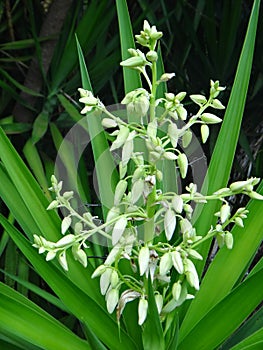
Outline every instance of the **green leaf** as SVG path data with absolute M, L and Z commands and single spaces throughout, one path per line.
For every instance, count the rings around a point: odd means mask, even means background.
M 207 193 L 212 193 L 222 187 L 226 187 L 227 182 L 228 182 L 239 134 L 245 104 L 252 64 L 258 17 L 260 1 L 255 0 L 247 30 L 247 32 L 240 58 L 232 90 L 229 101 L 219 135 L 217 140 L 203 188 L 207 190 Z M 197 206 L 194 216 L 196 223 L 197 232 L 205 232 L 215 220 L 213 215 L 218 206 L 218 201 L 211 201 L 201 211 L 201 205 Z M 229 136 L 229 130 L 231 130 L 231 139 Z M 204 250 L 207 251 L 207 246 Z
M 0 332 L 9 336 L 13 334 L 29 342 L 46 350 L 60 349 L 63 350 L 76 348 L 86 350 L 91 348 L 88 343 L 78 337 L 55 319 L 27 299 L 10 288 L 1 283 L 0 286 Z
M 36 143 L 43 137 L 47 130 L 49 121 L 49 115 L 48 111 L 44 109 L 37 117 L 34 122 L 33 125 L 32 137 L 32 141 L 34 144 Z
M 4 335 L 5 334 L 0 334 L 0 347 L 1 349 L 10 350 L 40 350 L 40 348 L 26 341 L 21 339 L 14 335 L 12 335 L 12 338 Z
M 230 349 L 233 350 L 246 350 L 244 349 L 251 350 L 261 350 L 263 346 L 263 327 L 256 332 L 239 343 L 235 346 Z
M 78 54 L 76 51 L 76 47 L 75 32 L 79 41 L 85 52 L 91 52 L 96 50 L 96 46 L 100 37 L 104 32 L 108 34 L 108 28 L 114 14 L 114 7 L 109 8 L 109 2 L 106 0 L 102 0 L 99 2 L 93 1 L 89 3 L 81 19 L 79 19 L 80 8 L 76 7 L 76 11 L 72 19 L 71 23 L 68 23 L 70 29 L 62 44 L 56 58 L 56 64 L 53 65 L 52 70 L 52 75 L 50 83 L 50 95 L 56 94 L 61 84 L 73 69 L 77 66 L 78 60 Z M 78 1 L 76 5 L 80 4 Z
M 102 204 L 104 218 L 106 218 L 107 213 L 109 209 L 113 206 L 114 198 L 114 189 L 116 186 L 118 181 L 118 177 L 114 162 L 111 154 L 109 150 L 109 146 L 107 141 L 103 127 L 102 127 L 100 118 L 92 113 L 86 117 L 89 134 L 92 146 L 93 154 L 96 166 L 96 172 L 98 181 L 99 189 L 100 200 Z M 82 85 L 84 89 L 92 90 L 90 81 L 87 69 L 82 51 L 77 40 L 78 53 L 79 55 L 79 61 L 81 73 Z M 83 121 L 86 119 L 82 119 L 82 123 Z M 105 178 L 105 173 L 107 175 Z
M 11 179 L 29 212 L 32 216 L 38 228 L 37 232 L 41 232 L 48 239 L 53 240 L 57 240 L 59 237 L 57 230 L 60 220 L 55 212 L 47 213 L 46 209 L 49 204 L 38 184 L 27 168 L 18 154 L 0 127 L 0 157 Z
M 3 76 L 11 83 L 17 88 L 22 91 L 30 95 L 38 97 L 42 97 L 43 95 L 32 90 L 19 83 L 19 82 L 11 77 L 7 72 L 0 68 L 0 74 Z
M 250 317 L 222 346 L 222 350 L 226 350 L 235 347 L 236 343 L 239 346 L 244 342 L 242 341 L 246 342 L 250 337 L 254 337 L 254 334 L 259 333 L 257 332 L 262 332 L 263 328 L 263 310 L 262 306 L 259 310 Z M 263 339 L 262 335 L 261 334 L 261 339 Z
M 241 54 L 233 87 L 222 126 L 217 140 L 203 188 L 203 193 L 206 188 L 208 193 L 212 193 L 222 187 L 226 187 L 229 177 L 235 152 L 237 142 L 244 109 L 245 101 L 251 70 L 259 9 L 260 1 L 255 0 L 251 14 L 246 36 Z M 245 267 L 257 248 L 253 244 L 249 238 L 242 240 L 253 249 L 247 251 L 245 247 L 242 248 L 242 254 L 246 255 L 244 260 L 231 253 L 231 261 L 235 261 L 236 270 L 231 270 L 230 280 L 225 283 L 224 274 L 227 266 L 233 266 L 227 264 L 225 259 L 221 265 L 214 264 L 215 259 L 212 266 L 216 266 L 217 272 L 213 277 L 209 274 L 210 283 L 203 283 L 200 291 L 192 302 L 188 311 L 186 314 L 180 331 L 182 339 L 191 329 L 206 313 L 210 307 L 220 300 L 229 290 L 232 286 L 234 281 L 238 280 L 240 273 L 240 269 Z M 217 211 L 218 201 L 211 201 L 202 209 L 200 204 L 195 211 L 194 216 L 198 235 L 208 231 L 210 227 L 215 221 L 214 213 Z M 209 248 L 208 243 L 200 248 L 201 255 L 207 256 Z M 252 227 L 252 231 L 248 230 L 248 237 L 252 234 L 257 234 L 254 229 L 253 225 L 257 225 L 257 221 L 249 222 Z M 206 259 L 202 262 L 197 262 L 199 273 L 203 268 Z M 220 259 L 222 253 L 228 255 L 223 249 L 215 258 Z M 213 286 L 212 280 L 220 276 L 220 277 Z M 262 220 L 259 213 L 255 218 Z M 229 130 L 232 130 L 231 135 L 231 139 L 229 136 Z M 257 207 L 262 206 L 258 202 Z M 212 293 L 211 288 L 216 292 Z M 241 260 L 242 264 L 238 265 Z M 258 208 L 254 208 L 256 212 Z M 257 239 L 256 244 L 259 244 Z M 208 278 L 206 273 L 206 280 Z
M 122 62 L 130 57 L 128 50 L 130 48 L 135 48 L 131 23 L 128 9 L 127 4 L 125 0 L 117 0 L 116 3 L 118 19 L 119 27 L 120 38 L 121 48 L 121 52 Z M 125 94 L 133 90 L 142 86 L 140 76 L 138 71 L 123 67 L 124 88 Z
M 31 263 L 37 272 L 49 285 L 68 309 L 80 320 L 96 334 L 100 340 L 113 350 L 121 348 L 118 336 L 118 329 L 117 324 L 105 310 L 91 298 L 69 280 L 65 274 L 54 265 L 47 263 L 43 257 L 39 255 L 36 249 L 32 247 L 30 243 L 22 236 L 20 232 L 16 229 L 0 214 L 0 223 L 6 230 L 19 248 Z M 125 343 L 126 349 L 132 350 L 136 349 L 135 345 L 125 332 L 121 330 L 121 340 Z M 71 265 L 73 259 L 69 259 L 70 270 L 74 273 L 74 270 Z M 95 282 L 89 278 L 89 288 L 92 288 L 92 282 Z M 96 283 L 94 294 L 99 290 L 98 284 Z M 103 322 L 104 327 L 101 327 L 101 322 Z M 86 273 L 86 279 L 89 277 Z
M 61 94 L 57 94 L 59 95 L 57 96 L 61 104 L 65 109 L 65 110 L 73 120 L 73 121 L 77 122 L 84 117 L 79 113 L 79 112 L 67 98 Z
M 165 350 L 164 337 L 163 332 L 154 296 L 152 284 L 150 277 L 148 280 L 148 311 L 147 318 L 145 322 L 143 331 L 142 335 L 143 341 L 143 345 L 145 350 Z
M 20 134 L 28 131 L 31 130 L 31 124 L 27 123 L 6 123 L 1 125 L 4 131 L 8 134 Z
M 43 165 L 36 146 L 33 143 L 31 139 L 29 139 L 26 143 L 23 149 L 23 152 L 26 158 L 28 163 L 34 174 L 38 182 L 41 186 L 45 193 L 48 199 L 51 200 L 51 196 L 50 196 L 48 188 L 49 188 L 47 181 L 46 175 L 44 170 Z
M 5 203 L 16 220 L 19 224 L 24 230 L 27 234 L 28 238 L 33 236 L 33 232 L 37 233 L 41 232 L 30 212 L 27 208 L 18 190 L 14 186 L 7 174 L 0 163 L 0 175 L 1 179 L 0 184 L 0 197 Z
M 177 349 L 179 336 L 179 321 L 178 314 L 177 312 L 174 316 L 174 321 L 171 325 L 169 331 L 170 335 L 169 339 L 169 343 L 167 349 L 168 350 L 172 350 Z
M 237 287 L 203 317 L 188 334 L 184 339 L 179 340 L 178 350 L 189 350 L 187 349 L 195 350 L 199 349 L 208 350 L 214 349 L 233 333 L 233 332 L 249 315 L 257 306 L 262 301 L 263 297 L 262 279 L 263 277 L 263 268 L 259 272 L 255 273 L 252 277 L 248 278 L 241 284 Z M 247 302 L 241 302 L 245 300 Z
M 237 226 L 233 228 L 232 233 L 234 237 L 234 246 L 232 250 L 224 248 L 220 249 L 213 261 L 210 265 L 201 284 L 200 290 L 191 304 L 180 329 L 180 336 L 182 340 L 191 331 L 192 327 L 198 324 L 211 308 L 218 304 L 231 290 L 238 280 L 242 277 L 259 246 L 263 238 L 263 234 L 262 230 L 263 224 L 263 218 L 262 214 L 263 208 L 263 201 L 251 200 L 247 207 L 249 211 L 248 217 L 245 221 L 245 227 L 241 228 Z M 263 180 L 258 190 L 261 193 L 263 193 Z M 242 299 L 239 300 L 241 304 Z
M 58 298 L 34 284 L 29 282 L 14 275 L 8 273 L 4 270 L 0 269 L 1 272 L 8 276 L 19 284 L 25 287 L 48 302 L 52 304 L 62 310 L 66 312 L 69 312 L 67 308 L 65 306 Z

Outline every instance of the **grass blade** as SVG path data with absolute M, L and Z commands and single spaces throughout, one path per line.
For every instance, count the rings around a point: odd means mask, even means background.
M 121 51 L 122 61 L 130 57 L 130 56 L 127 50 L 130 48 L 135 48 L 131 23 L 128 9 L 127 4 L 125 0 L 116 0 L 116 4 L 118 17 L 119 28 L 121 47 Z M 124 88 L 125 94 L 137 88 L 141 87 L 141 81 L 139 73 L 136 70 L 123 68 Z

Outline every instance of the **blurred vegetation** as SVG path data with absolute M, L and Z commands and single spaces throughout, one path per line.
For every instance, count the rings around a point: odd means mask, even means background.
M 114 1 L 55 0 L 47 1 L 18 0 L 14 1 L 7 0 L 0 3 L 0 34 L 1 38 L 0 53 L 0 83 L 1 87 L 0 98 L 0 123 L 7 133 L 17 135 L 13 138 L 20 149 L 31 136 L 34 144 L 49 157 L 52 153 L 52 136 L 50 132 L 51 122 L 62 132 L 75 121 L 65 108 L 66 101 L 72 101 L 78 110 L 76 92 L 81 83 L 77 64 L 77 53 L 75 39 L 76 34 L 84 51 L 89 72 L 95 94 L 103 95 L 103 101 L 107 104 L 117 103 L 122 96 L 123 86 L 122 69 L 117 67 L 120 60 L 120 48 L 117 15 Z M 251 6 L 251 1 L 240 0 L 224 1 L 153 1 L 127 1 L 134 32 L 138 32 L 144 18 L 157 25 L 168 39 L 161 47 L 165 66 L 176 73 L 176 78 L 171 83 L 170 89 L 177 91 L 185 89 L 192 94 L 208 85 L 209 79 L 217 79 L 227 87 L 224 99 L 228 99 L 243 41 Z M 253 169 L 253 173 L 259 177 L 262 172 L 262 88 L 263 84 L 262 61 L 262 22 L 259 23 L 253 69 L 240 142 L 242 150 L 237 171 L 245 175 Z M 210 154 L 214 141 L 213 136 L 210 142 Z M 218 132 L 215 127 L 214 138 Z

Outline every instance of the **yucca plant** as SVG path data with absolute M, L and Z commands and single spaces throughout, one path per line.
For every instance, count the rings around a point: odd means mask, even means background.
M 179 135 L 175 125 L 175 118 L 185 119 L 186 111 L 180 102 L 185 94 L 174 95 L 165 91 L 165 81 L 173 76 L 164 73 L 160 61 L 160 52 L 155 44 L 161 34 L 146 22 L 137 40 L 149 49 L 147 55 L 135 50 L 129 17 L 125 1 L 117 1 L 123 58 L 125 89 L 124 104 L 128 105 L 129 121 L 122 120 L 122 110 L 111 114 L 92 93 L 91 85 L 80 47 L 79 52 L 82 80 L 81 99 L 85 104 L 84 112 L 94 111 L 86 116 L 80 127 L 88 130 L 92 145 L 98 180 L 99 193 L 102 205 L 102 222 L 96 223 L 90 212 L 79 215 L 79 209 L 71 206 L 72 187 L 61 193 L 62 184 L 52 177 L 52 187 L 57 197 L 50 203 L 3 132 L 0 136 L 1 174 L 0 194 L 18 224 L 12 225 L 12 218 L 0 217 L 2 226 L 30 263 L 35 272 L 41 276 L 57 296 L 45 293 L 29 283 L 19 282 L 80 321 L 83 330 L 77 335 L 13 289 L 1 283 L 1 337 L 4 348 L 29 349 L 118 349 L 202 349 L 258 347 L 262 345 L 262 328 L 260 322 L 255 326 L 249 316 L 262 301 L 262 260 L 250 271 L 250 263 L 262 239 L 262 202 L 254 200 L 232 217 L 227 202 L 220 206 L 220 199 L 239 192 L 261 198 L 252 188 L 259 181 L 255 178 L 227 186 L 240 127 L 251 68 L 260 1 L 255 0 L 231 95 L 202 190 L 207 196 L 198 194 L 194 185 L 188 185 L 188 192 L 180 196 L 174 182 L 176 169 L 173 164 L 175 160 L 183 179 L 188 168 L 185 148 L 191 137 L 188 127 Z M 216 98 L 221 89 L 217 81 L 211 83 L 209 99 L 202 96 L 192 96 L 192 101 L 201 107 L 192 121 L 202 123 L 202 140 L 207 138 L 208 124 L 220 121 L 217 117 L 204 111 L 206 106 L 224 108 Z M 104 125 L 117 128 L 110 138 L 111 150 L 123 147 L 120 166 L 116 172 L 98 110 L 103 109 Z M 219 244 L 226 243 L 211 263 L 203 276 L 204 262 L 207 258 L 212 236 L 217 236 Z M 133 137 L 143 136 L 150 157 L 146 160 L 130 151 Z M 84 240 L 99 230 L 114 248 L 102 248 L 94 241 L 84 244 Z M 131 224 L 135 218 L 145 220 L 142 239 L 138 242 L 133 233 L 141 226 Z M 120 300 L 116 293 L 120 279 L 125 280 L 131 287 Z M 72 161 L 68 139 L 66 139 L 59 154 L 61 158 Z M 69 185 L 77 189 L 76 172 L 70 173 L 72 162 L 64 164 L 70 179 Z M 127 247 L 126 255 L 135 259 L 120 261 L 114 251 L 120 253 L 122 239 Z M 67 208 L 62 223 L 58 214 L 50 209 L 63 206 Z M 144 75 L 149 84 L 149 92 L 142 88 L 140 74 Z M 156 95 L 165 114 L 155 114 Z M 175 217 L 180 223 L 180 229 L 183 234 L 183 243 L 175 228 Z M 161 121 L 168 122 L 171 128 L 158 131 Z M 36 245 L 42 253 L 47 250 L 46 260 L 32 245 L 34 236 Z M 183 136 L 182 148 L 175 152 L 179 136 Z M 189 203 L 189 199 L 198 203 L 193 214 Z M 150 121 L 140 120 L 150 108 Z M 119 302 L 118 312 L 124 315 L 109 314 Z M 203 256 L 203 260 L 193 266 L 192 259 Z M 232 220 L 236 224 L 230 233 L 227 226 Z M 169 277 L 171 254 L 174 270 Z M 157 160 L 166 158 L 160 170 Z M 112 172 L 112 191 L 107 179 Z M 156 260 L 156 266 L 151 270 L 150 259 Z M 103 273 L 100 286 L 95 276 Z M 160 235 L 156 237 L 156 225 L 160 226 Z M 129 302 L 123 311 L 120 302 Z M 198 202 L 213 199 L 204 206 Z M 153 72 L 151 81 L 146 66 Z M 106 293 L 107 304 L 99 291 Z M 143 191 L 144 201 L 139 204 L 140 196 Z M 131 267 L 139 269 L 132 276 Z M 261 317 L 260 307 L 254 317 Z M 166 120 L 171 113 L 173 124 Z M 233 334 L 243 321 L 242 329 Z M 162 313 L 162 300 L 167 311 Z M 170 168 L 173 178 L 166 176 Z M 262 194 L 262 182 L 257 191 Z M 72 245 L 72 252 L 64 252 Z M 222 222 L 215 227 L 217 218 Z M 160 86 L 155 94 L 158 79 Z M 248 218 L 242 223 L 249 209 Z M 61 231 L 68 234 L 61 238 Z M 128 247 L 127 238 L 132 238 Z M 54 259 L 57 254 L 60 264 Z M 193 300 L 189 294 L 196 294 Z

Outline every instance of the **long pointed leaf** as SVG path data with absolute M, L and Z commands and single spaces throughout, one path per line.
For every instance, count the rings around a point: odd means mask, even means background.
M 234 246 L 232 250 L 222 248 L 218 253 L 211 264 L 202 282 L 200 290 L 191 304 L 189 308 L 180 330 L 180 336 L 182 340 L 190 331 L 191 328 L 199 322 L 209 310 L 228 294 L 248 266 L 247 266 L 257 250 L 263 238 L 263 234 L 262 230 L 263 224 L 263 218 L 262 214 L 263 208 L 263 202 L 254 200 L 249 203 L 248 207 L 249 212 L 248 217 L 245 222 L 245 228 L 242 228 L 235 226 L 232 231 L 234 238 Z M 263 181 L 260 187 L 259 192 L 263 195 Z
M 98 336 L 99 339 L 113 350 L 120 349 L 120 342 L 118 336 L 118 329 L 117 324 L 103 308 L 92 299 L 86 295 L 83 291 L 74 285 L 71 281 L 67 279 L 66 275 L 59 270 L 53 265 L 47 263 L 20 233 L 0 214 L 0 222 L 7 231 L 11 237 L 22 252 L 29 260 L 39 274 L 49 285 L 69 310 Z M 126 349 L 135 350 L 136 346 L 123 330 L 121 333 L 121 339 L 125 345 Z M 103 319 L 103 327 L 100 326 Z M 99 290 L 98 285 L 96 290 Z
M 116 3 L 118 18 L 121 47 L 121 51 L 122 61 L 130 57 L 128 51 L 129 48 L 134 48 L 135 46 L 134 42 L 132 28 L 129 13 L 127 5 L 126 0 L 117 0 Z M 141 87 L 141 80 L 138 71 L 132 69 L 128 69 L 124 67 L 123 69 L 124 87 L 125 94 L 137 88 Z
M 76 348 L 86 350 L 91 349 L 88 344 L 88 343 L 78 337 L 55 319 L 31 302 L 29 300 L 3 284 L 0 284 L 0 331 L 5 334 L 18 336 L 19 337 L 46 350 L 60 349 L 63 350 Z
M 95 162 L 96 168 L 96 173 L 98 182 L 100 199 L 103 207 L 103 212 L 105 218 L 110 207 L 112 207 L 113 203 L 113 199 L 114 195 L 113 190 L 117 184 L 118 178 L 114 163 L 111 154 L 109 150 L 109 146 L 105 136 L 105 133 L 100 122 L 100 118 L 92 113 L 87 116 L 87 122 L 89 134 L 92 146 L 93 154 Z M 82 83 L 84 89 L 92 90 L 88 73 L 83 54 L 80 46 L 78 42 L 77 43 Z
M 222 343 L 249 315 L 263 299 L 263 269 L 247 279 L 240 285 L 236 288 L 224 299 L 213 308 L 192 330 L 179 344 L 178 350 L 200 350 L 198 349 L 207 350 L 216 349 L 218 345 Z M 247 302 L 240 302 L 245 300 Z

